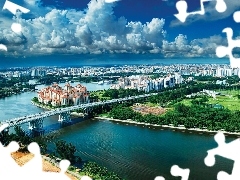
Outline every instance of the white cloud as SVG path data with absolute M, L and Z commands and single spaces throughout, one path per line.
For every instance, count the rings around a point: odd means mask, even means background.
M 124 17 L 116 18 L 113 14 L 113 8 L 114 4 L 105 3 L 104 0 L 93 0 L 89 2 L 88 7 L 85 11 L 51 9 L 45 14 L 38 17 L 27 20 L 21 19 L 21 16 L 14 18 L 22 24 L 22 41 L 26 44 L 18 51 L 23 53 L 28 52 L 32 54 L 37 53 L 52 53 L 56 52 L 67 53 L 93 53 L 93 54 L 122 52 L 137 53 L 142 53 L 156 51 L 156 49 L 160 48 L 166 33 L 163 29 L 165 23 L 164 19 L 153 18 L 151 22 L 144 24 L 140 22 L 128 22 Z M 0 31 L 2 38 L 0 41 L 7 38 L 7 42 L 9 47 L 9 53 L 13 52 L 14 47 L 21 42 L 21 37 L 15 38 L 14 35 L 9 36 L 6 29 Z M 39 5 L 41 2 L 34 0 L 26 0 L 25 2 L 30 6 Z M 42 7 L 34 6 L 33 11 L 38 11 L 41 9 L 47 10 Z
M 197 39 L 192 41 L 188 41 L 187 37 L 181 34 L 175 38 L 174 42 L 169 42 L 166 38 L 167 33 L 164 29 L 165 19 L 153 18 L 151 21 L 144 24 L 140 22 L 128 22 L 123 16 L 117 19 L 114 15 L 113 10 L 114 4 L 110 3 L 105 3 L 104 0 L 91 0 L 88 5 L 87 9 L 83 11 L 78 11 L 73 9 L 65 10 L 60 10 L 41 7 L 40 1 L 36 0 L 25 0 L 27 6 L 32 7 L 31 12 L 41 12 L 39 16 L 26 20 L 19 17 L 13 19 L 12 22 L 17 21 L 22 24 L 22 35 L 18 35 L 10 30 L 8 27 L 4 28 L 0 28 L 0 44 L 6 44 L 8 48 L 8 55 L 15 55 L 19 54 L 23 55 L 61 53 L 87 54 L 120 53 L 134 53 L 138 54 L 151 53 L 160 53 L 167 57 L 180 57 L 178 56 L 196 57 L 205 55 L 210 56 L 215 54 L 215 47 L 222 44 L 222 39 L 219 35 L 204 39 Z
M 165 41 L 164 39 L 162 48 L 163 52 L 166 57 L 216 57 L 215 52 L 217 46 L 221 45 L 225 45 L 227 44 L 226 39 L 220 36 L 215 35 L 208 38 L 199 39 L 195 39 L 189 42 L 188 42 L 187 38 L 188 37 L 181 34 L 179 36 L 175 38 L 175 41 L 171 42 Z

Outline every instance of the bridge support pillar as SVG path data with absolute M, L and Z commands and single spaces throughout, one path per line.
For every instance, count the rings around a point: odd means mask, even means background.
M 87 112 L 88 117 L 93 117 L 93 111 L 94 113 L 93 109 L 94 111 L 93 107 L 90 107 L 86 109 L 86 114 Z
M 33 121 L 30 121 L 29 124 L 29 130 L 33 131 L 32 132 L 32 135 L 35 136 L 44 135 L 44 131 L 45 131 L 43 128 L 43 118 L 40 118 Z
M 0 141 L 3 145 L 7 145 L 9 143 L 6 137 L 7 137 L 9 132 L 9 128 L 5 128 L 1 133 L 0 131 Z
M 83 111 L 84 117 L 89 116 L 90 111 L 91 112 L 90 108 L 84 108 Z
M 60 112 L 58 121 L 61 123 L 68 123 L 72 122 L 71 119 L 71 115 L 70 111 L 66 111 L 68 112 L 61 113 Z

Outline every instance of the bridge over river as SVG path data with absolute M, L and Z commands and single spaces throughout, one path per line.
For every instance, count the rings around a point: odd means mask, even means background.
M 135 100 L 138 99 L 146 98 L 150 96 L 156 95 L 159 93 L 151 93 L 149 94 L 145 94 L 136 96 L 132 96 L 123 98 L 109 100 L 97 102 L 88 103 L 79 105 L 62 108 L 57 108 L 53 110 L 43 112 L 35 114 L 31 114 L 26 116 L 20 117 L 15 118 L 7 120 L 1 122 L 1 126 L 2 125 L 9 128 L 12 127 L 26 123 L 29 123 L 29 129 L 39 132 L 45 131 L 43 129 L 43 122 L 45 118 L 50 116 L 59 115 L 59 117 L 58 121 L 61 123 L 66 123 L 71 122 L 71 118 L 70 116 L 72 111 L 76 110 L 81 109 L 86 113 L 90 112 L 91 111 L 93 107 L 98 106 L 110 105 L 111 104 L 118 103 Z

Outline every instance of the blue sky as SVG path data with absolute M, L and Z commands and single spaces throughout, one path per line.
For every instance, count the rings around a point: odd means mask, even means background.
M 169 39 L 173 39 L 180 33 L 186 34 L 190 39 L 197 38 L 201 38 L 208 37 L 212 35 L 221 33 L 222 29 L 226 27 L 230 27 L 237 28 L 238 25 L 234 22 L 232 16 L 229 16 L 223 19 L 216 18 L 212 20 L 208 21 L 203 18 L 209 16 L 202 16 L 203 20 L 197 21 L 193 23 L 180 23 L 177 25 L 172 24 L 175 19 L 176 21 L 174 14 L 177 14 L 178 12 L 175 6 L 176 0 L 121 0 L 116 3 L 113 11 L 116 18 L 123 16 L 129 21 L 139 21 L 143 23 L 150 22 L 154 18 L 165 18 L 165 28 L 169 33 Z M 43 6 L 49 6 L 56 7 L 59 9 L 66 9 L 71 8 L 75 9 L 82 10 L 86 8 L 90 0 L 81 0 L 80 2 L 76 2 L 76 0 L 65 0 L 57 1 L 43 0 Z M 200 0 L 188 0 L 188 12 L 200 10 Z M 209 3 L 206 2 L 205 5 L 207 8 Z M 234 0 L 228 0 L 229 2 Z M 221 16 L 220 12 L 218 16 Z M 200 32 L 199 29 L 203 29 Z
M 19 13 L 15 16 L 6 10 L 0 11 L 0 44 L 5 44 L 8 48 L 8 52 L 0 51 L 0 57 L 21 57 L 63 54 L 82 56 L 86 55 L 127 54 L 151 54 L 163 58 L 193 58 L 198 57 L 216 58 L 215 51 L 216 47 L 220 45 L 227 45 L 226 35 L 221 31 L 226 27 L 230 27 L 234 29 L 234 38 L 239 38 L 239 30 L 240 24 L 233 22 L 233 14 L 236 10 L 240 10 L 240 1 L 234 0 L 225 0 L 228 9 L 223 13 L 218 13 L 215 8 L 216 1 L 212 1 L 204 3 L 205 11 L 205 15 L 199 15 L 189 16 L 184 24 L 182 23 L 173 15 L 177 13 L 175 5 L 177 0 L 123 0 L 112 3 L 107 3 L 103 0 L 80 0 L 77 2 L 73 0 L 13 0 L 11 1 L 29 9 L 31 13 L 25 14 Z M 200 0 L 187 0 L 189 12 L 200 10 Z M 22 26 L 22 34 L 17 34 L 11 31 L 10 27 L 13 22 L 19 22 Z M 0 0 L 0 6 L 1 8 L 6 0 Z

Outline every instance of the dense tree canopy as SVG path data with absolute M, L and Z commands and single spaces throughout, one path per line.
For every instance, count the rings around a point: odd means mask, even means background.
M 112 172 L 110 172 L 104 167 L 99 166 L 99 165 L 94 162 L 87 162 L 89 163 L 85 163 L 82 170 L 85 174 L 95 179 L 108 180 L 121 180 L 121 178 L 116 174 Z
M 183 125 L 187 128 L 199 128 L 203 129 L 207 128 L 209 130 L 225 130 L 229 132 L 240 132 L 240 121 L 239 119 L 240 111 L 230 111 L 229 109 L 221 108 L 207 107 L 209 106 L 195 104 L 188 106 L 183 104 L 179 103 L 175 105 L 174 110 L 169 110 L 163 115 L 155 115 L 151 114 L 143 115 L 139 113 L 132 110 L 132 108 L 119 106 L 113 108 L 110 112 L 110 116 L 114 118 L 123 120 L 130 119 L 139 122 L 143 122 L 161 125 L 167 125 L 172 124 L 175 126 Z
M 70 143 L 65 142 L 67 141 L 60 140 L 56 142 L 55 141 L 56 149 L 56 153 L 59 158 L 63 159 L 67 159 L 71 162 L 76 162 L 77 158 L 75 155 L 76 150 L 75 146 L 74 146 Z

